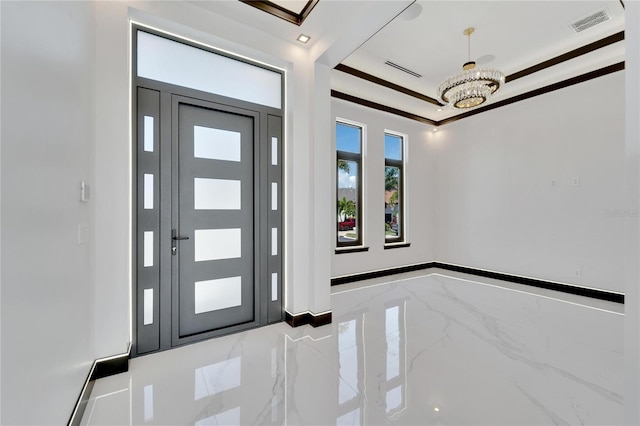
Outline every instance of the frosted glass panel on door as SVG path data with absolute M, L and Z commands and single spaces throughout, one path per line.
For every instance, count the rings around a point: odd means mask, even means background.
M 278 299 L 278 274 L 276 273 L 272 273 L 271 288 L 272 286 L 271 293 L 271 300 L 273 301 L 277 301 Z
M 272 136 L 271 141 L 271 149 L 272 147 L 271 154 L 271 164 L 277 167 L 278 163 L 278 138 Z
M 241 305 L 241 277 L 234 277 L 195 282 L 195 314 L 214 311 Z
M 278 232 L 277 228 L 272 228 L 272 255 L 275 256 L 278 254 Z
M 241 257 L 241 229 L 236 228 L 230 229 L 213 229 L 195 230 L 195 262 L 202 261 L 236 258 Z
M 229 180 L 202 178 L 194 178 L 194 208 L 197 210 L 241 210 L 241 181 L 237 180 Z
M 143 240 L 143 267 L 153 267 L 153 249 L 154 235 L 153 231 L 145 231 L 143 235 L 144 235 Z
M 277 108 L 281 108 L 281 74 L 276 72 L 181 43 L 144 32 L 137 31 L 137 70 L 138 76 L 246 101 Z
M 150 116 L 144 116 L 144 151 L 149 152 L 154 152 L 154 118 Z
M 148 325 L 153 324 L 153 289 L 144 289 L 143 294 L 143 324 Z
M 272 211 L 277 211 L 278 209 L 278 184 L 274 182 L 272 182 L 272 192 L 271 190 L 272 196 L 272 208 L 271 206 Z
M 220 129 L 198 126 L 194 126 L 194 157 L 237 162 L 241 162 L 241 134 L 237 132 Z
M 144 174 L 144 209 L 153 209 L 154 201 L 154 174 Z

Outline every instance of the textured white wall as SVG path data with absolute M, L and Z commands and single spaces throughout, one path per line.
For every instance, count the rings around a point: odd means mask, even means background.
M 2 74 L 2 162 L 1 166 L 2 182 L 2 363 L 1 367 L 2 401 L 2 424 L 66 424 L 94 359 L 93 340 L 93 218 L 94 200 L 84 204 L 79 201 L 81 180 L 93 185 L 94 94 L 93 89 L 93 4 L 89 2 L 52 3 L 48 2 L 2 2 L 1 40 Z M 89 241 L 79 242 L 79 227 L 85 227 Z
M 619 292 L 624 292 L 623 270 L 625 223 L 637 219 L 637 203 L 625 196 L 624 89 L 624 71 L 613 74 L 458 121 L 443 127 L 438 134 L 443 138 L 437 158 L 437 259 L 444 262 Z M 573 179 L 579 179 L 579 185 L 573 185 Z
M 366 125 L 365 155 L 363 159 L 364 183 L 363 191 L 364 223 L 364 245 L 370 248 L 367 252 L 332 254 L 332 277 L 372 271 L 426 262 L 434 260 L 434 216 L 437 211 L 434 193 L 435 159 L 433 154 L 437 150 L 438 142 L 430 127 L 418 122 L 378 111 L 337 99 L 332 99 L 333 130 L 337 117 Z M 384 134 L 385 130 L 406 134 L 408 138 L 405 169 L 406 183 L 405 191 L 406 205 L 406 242 L 410 243 L 411 247 L 384 250 Z M 333 160 L 328 166 L 326 173 L 335 189 L 335 129 L 332 133 Z M 335 250 L 335 218 L 331 210 L 331 226 L 327 232 L 330 236 Z M 330 203 L 335 210 L 336 195 L 333 188 Z

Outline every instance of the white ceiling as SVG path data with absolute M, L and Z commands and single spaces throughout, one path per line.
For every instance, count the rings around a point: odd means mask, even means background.
M 498 68 L 508 75 L 624 30 L 624 10 L 619 0 L 596 1 L 455 1 L 394 0 L 395 10 L 405 10 L 399 14 L 394 11 L 366 42 L 342 60 L 343 64 L 428 96 L 435 99 L 438 84 L 450 75 L 459 72 L 463 63 L 467 61 L 467 37 L 462 33 L 466 27 L 476 27 L 471 39 L 471 56 L 482 66 Z M 190 3 L 246 24 L 291 43 L 302 33 L 311 36 L 308 49 L 320 41 L 338 43 L 348 28 L 366 13 L 389 2 L 374 0 L 345 1 L 339 0 L 320 0 L 302 25 L 298 26 L 238 1 L 190 1 Z M 624 43 L 619 42 L 508 83 L 488 102 L 495 102 L 625 60 Z M 454 110 L 437 111 L 437 106 L 334 69 L 331 74 L 332 89 L 438 121 L 460 113 Z M 612 19 L 577 34 L 571 27 L 572 23 L 600 9 L 606 9 Z M 422 75 L 419 79 L 384 64 L 387 59 Z M 306 1 L 276 1 L 298 13 Z

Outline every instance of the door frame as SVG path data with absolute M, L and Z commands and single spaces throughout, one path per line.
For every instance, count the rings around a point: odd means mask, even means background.
M 132 148 L 132 252 L 131 324 L 132 338 L 131 356 L 134 357 L 167 349 L 284 320 L 284 210 L 284 107 L 279 109 L 136 76 L 137 31 L 143 31 L 273 71 L 282 75 L 282 97 L 284 101 L 284 71 L 272 68 L 237 57 L 134 24 L 132 28 L 132 91 L 131 96 Z M 172 200 L 177 194 L 172 173 L 177 162 L 177 152 L 173 152 L 172 139 L 177 137 L 177 127 L 173 125 L 174 104 L 179 98 L 193 105 L 215 105 L 217 110 L 254 117 L 254 321 L 181 338 L 178 334 L 177 323 L 174 319 L 177 307 L 177 285 L 172 276 L 178 271 L 172 266 L 171 245 L 171 231 L 175 214 Z M 171 198 L 164 196 L 153 197 L 159 201 L 160 216 L 158 230 L 159 251 L 158 256 L 158 291 L 154 301 L 154 318 L 158 327 L 157 349 L 143 351 L 138 344 L 138 339 L 144 334 L 142 318 L 144 285 L 138 281 L 140 253 L 138 227 L 138 216 L 141 188 L 138 177 L 138 155 L 141 124 L 139 119 L 138 88 L 157 91 L 159 96 L 157 132 L 159 140 L 158 147 L 159 153 L 158 194 L 171 194 Z M 274 225 L 278 229 L 277 256 L 271 256 L 271 229 Z M 278 183 L 277 210 L 272 211 L 272 182 Z M 277 272 L 277 285 L 273 287 L 271 274 Z M 273 288 L 277 293 L 276 301 L 272 297 Z M 271 157 L 277 151 L 277 158 L 273 162 Z M 276 151 L 272 149 L 271 143 L 276 143 Z

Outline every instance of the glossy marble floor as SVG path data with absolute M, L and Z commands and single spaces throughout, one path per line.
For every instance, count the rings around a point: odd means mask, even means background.
M 131 360 L 129 372 L 97 380 L 81 424 L 90 425 L 248 425 L 252 424 L 321 425 L 617 425 L 623 422 L 623 306 L 454 273 L 428 274 L 414 273 L 334 287 L 332 296 L 333 324 L 315 329 L 308 326 L 293 329 L 283 323 Z

